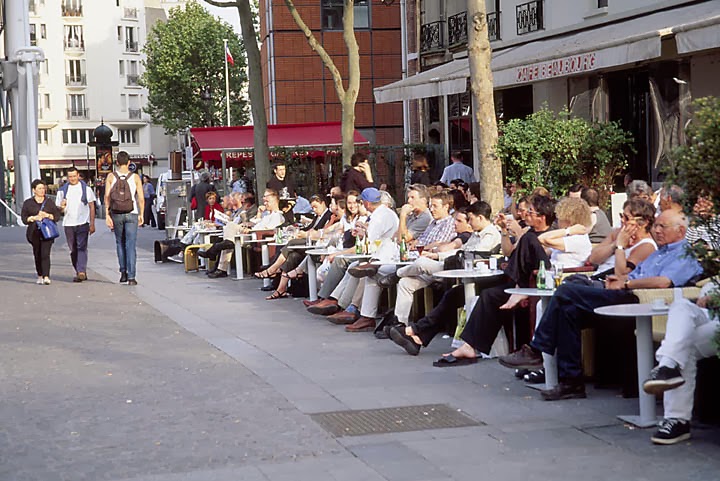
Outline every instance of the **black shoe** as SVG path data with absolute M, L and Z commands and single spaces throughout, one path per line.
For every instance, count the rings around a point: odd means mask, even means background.
M 389 329 L 389 335 L 392 340 L 406 351 L 409 355 L 416 356 L 418 355 L 422 346 L 416 343 L 413 338 L 405 333 L 405 324 L 400 324 Z
M 400 277 L 394 272 L 377 280 L 377 285 L 382 288 L 389 288 L 398 284 Z
M 120 283 L 122 284 L 128 282 L 127 272 L 121 272 Z
M 134 279 L 128 279 L 128 285 L 131 286 L 135 286 L 139 283 Z
M 219 278 L 223 278 L 228 277 L 228 275 L 226 271 L 220 270 L 219 269 L 214 272 L 208 275 L 208 277 L 214 279 Z
M 522 377 L 524 381 L 529 384 L 541 384 L 545 383 L 545 373 L 543 368 L 539 370 L 534 370 L 529 372 Z
M 393 309 L 389 309 L 389 310 L 382 314 L 381 322 L 377 323 L 376 327 L 373 332 L 374 336 L 378 339 L 389 339 L 389 329 L 395 325 L 400 324 L 395 315 Z
M 198 257 L 206 258 L 206 259 L 211 257 L 211 255 L 209 255 L 207 251 L 199 250 L 197 252 Z
M 689 439 L 691 435 L 690 432 L 690 422 L 676 418 L 668 418 L 661 421 L 658 426 L 658 430 L 651 436 L 651 441 L 656 444 L 671 445 Z
M 586 398 L 585 386 L 582 381 L 576 381 L 561 381 L 558 385 L 551 389 L 540 391 L 543 399 L 547 401 L 552 401 L 568 399 L 579 399 Z
M 518 379 L 524 379 L 524 376 L 530 373 L 531 371 L 527 369 L 515 369 L 514 374 L 514 376 Z
M 643 389 L 646 393 L 655 395 L 660 394 L 668 390 L 674 389 L 685 383 L 685 381 L 682 377 L 681 372 L 677 367 L 672 368 L 664 366 L 657 366 L 650 371 L 648 378 L 643 384 Z

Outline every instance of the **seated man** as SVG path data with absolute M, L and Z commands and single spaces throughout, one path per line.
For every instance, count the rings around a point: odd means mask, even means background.
M 643 388 L 647 393 L 656 395 L 662 393 L 664 398 L 664 418 L 659 424 L 658 430 L 651 437 L 652 443 L 668 445 L 677 443 L 690 438 L 690 423 L 693 408 L 696 370 L 696 361 L 700 359 L 718 354 L 712 340 L 720 325 L 717 315 L 711 318 L 709 310 L 711 294 L 718 294 L 718 284 L 709 283 L 704 286 L 696 303 L 682 298 L 672 303 L 669 310 L 665 337 L 655 356 L 659 365 L 651 371 L 649 377 L 643 384 Z
M 562 284 L 552 298 L 535 332 L 533 340 L 514 353 L 500 357 L 500 364 L 512 368 L 539 369 L 543 364 L 542 352 L 553 356 L 557 352 L 559 384 L 550 390 L 540 391 L 544 400 L 555 400 L 586 397 L 582 374 L 580 330 L 591 325 L 595 308 L 610 305 L 637 303 L 639 299 L 629 290 L 645 288 L 665 288 L 684 285 L 691 279 L 701 274 L 702 269 L 698 262 L 686 257 L 687 242 L 684 238 L 688 223 L 687 218 L 681 213 L 672 210 L 661 213 L 652 227 L 658 249 L 637 265 L 635 269 L 627 275 L 609 275 L 604 289 L 571 283 Z
M 592 228 L 589 233 L 590 241 L 593 243 L 600 243 L 612 232 L 612 226 L 606 214 L 599 206 L 599 194 L 597 190 L 593 188 L 588 187 L 582 189 L 581 198 L 587 202 L 592 212 Z
M 499 281 L 498 286 L 482 290 L 473 311 L 484 312 L 483 306 L 492 306 L 490 317 L 493 322 L 501 326 L 510 315 L 511 311 L 498 311 L 497 307 L 507 301 L 510 296 L 504 293 L 505 289 L 517 286 L 528 287 L 534 270 L 538 267 L 540 261 L 549 262 L 548 256 L 538 240 L 538 235 L 548 230 L 555 219 L 554 201 L 545 196 L 533 196 L 531 200 L 531 208 L 527 221 L 530 228 L 521 238 L 509 258 L 504 277 Z M 457 317 L 456 310 L 464 305 L 464 286 L 458 285 L 447 291 L 437 306 L 423 318 L 403 329 L 390 329 L 391 338 L 411 355 L 417 355 L 421 346 L 427 347 L 437 333 L 444 332 L 455 332 Z M 474 351 L 470 356 L 460 357 L 448 354 L 434 364 L 439 367 L 460 365 L 477 362 Z M 502 236 L 509 235 L 507 229 L 503 228 Z
M 455 236 L 455 227 L 453 218 L 449 213 L 452 198 L 446 193 L 433 194 L 430 203 L 430 210 L 433 220 L 414 243 L 418 245 L 425 245 L 437 242 L 443 243 L 448 241 Z M 382 289 L 377 283 L 378 277 L 383 277 L 395 273 L 396 265 L 386 265 L 379 269 L 370 266 L 365 268 L 356 268 L 360 270 L 357 274 L 352 269 L 350 273 L 358 277 L 364 277 L 370 273 L 365 282 L 362 305 L 360 311 L 360 318 L 354 323 L 366 327 L 362 329 L 374 329 L 379 300 Z M 412 302 L 412 294 L 410 294 L 410 305 Z
M 466 212 L 458 211 L 455 216 L 456 236 L 450 243 L 436 246 L 428 245 L 420 258 L 408 266 L 401 267 L 396 273 L 399 278 L 395 308 L 395 314 L 399 323 L 404 324 L 397 329 L 404 328 L 408 323 L 414 292 L 429 285 L 435 280 L 433 273 L 438 272 L 444 269 L 444 262 L 435 259 L 439 259 L 439 250 L 446 248 L 460 248 L 467 252 L 490 252 L 500 244 L 500 233 L 495 225 L 491 221 L 491 206 L 485 202 L 479 201 L 467 207 Z M 472 231 L 466 242 L 462 243 L 462 231 L 468 223 Z M 466 225 L 463 221 L 465 216 L 468 220 Z

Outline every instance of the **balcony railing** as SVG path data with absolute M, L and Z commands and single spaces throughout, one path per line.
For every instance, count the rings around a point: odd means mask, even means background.
M 138 9 L 136 8 L 131 8 L 125 7 L 124 10 L 124 18 L 126 18 L 137 19 L 138 13 Z
M 135 109 L 132 108 L 128 109 L 129 119 L 132 119 L 137 120 L 141 119 L 142 110 L 138 108 L 139 109 Z
M 80 38 L 81 39 L 73 38 L 64 38 L 64 50 L 85 50 L 84 39 Z
M 63 17 L 83 17 L 83 11 L 82 6 L 61 5 L 61 12 Z
M 467 29 L 467 12 L 463 12 L 458 14 L 450 16 L 447 20 L 448 26 L 448 44 L 451 46 L 467 43 L 468 38 Z
M 126 76 L 127 80 L 127 86 L 139 86 L 139 75 L 137 74 L 129 74 Z
M 77 75 L 65 75 L 65 82 L 66 86 L 86 86 L 86 74 L 81 74 Z
M 66 110 L 67 120 L 83 120 L 89 118 L 89 111 L 87 108 L 81 109 L 72 108 Z
M 492 12 L 487 14 L 488 36 L 490 41 L 495 41 L 501 39 L 500 30 L 500 12 Z
M 443 21 L 437 21 L 431 23 L 425 24 L 421 26 L 420 39 L 420 48 L 421 52 L 427 52 L 440 50 L 444 49 L 443 26 Z
M 138 42 L 136 41 L 126 41 L 126 51 L 129 52 L 138 52 Z
M 516 21 L 517 35 L 521 35 L 537 31 L 544 29 L 543 6 L 543 0 L 535 0 L 533 1 L 522 4 L 516 6 Z

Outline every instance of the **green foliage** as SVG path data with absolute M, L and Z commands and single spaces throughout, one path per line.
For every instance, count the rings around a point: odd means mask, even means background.
M 596 187 L 602 192 L 609 190 L 616 175 L 627 166 L 626 152 L 631 149 L 632 136 L 614 122 L 593 124 L 579 118 L 571 118 L 566 110 L 556 115 L 545 107 L 523 119 L 514 119 L 500 124 L 501 135 L 498 140 L 497 154 L 506 165 L 508 180 L 522 182 L 528 192 L 542 185 L 557 196 L 564 195 L 571 185 L 577 183 Z
M 186 4 L 185 8 L 179 7 L 172 9 L 167 22 L 156 24 L 149 33 L 144 52 L 147 57 L 141 83 L 149 89 L 148 103 L 145 109 L 151 116 L 154 122 L 163 126 L 169 134 L 191 126 L 226 125 L 226 106 L 223 39 L 227 39 L 235 64 L 229 66 L 229 82 L 232 125 L 244 125 L 248 119 L 247 105 L 242 93 L 246 85 L 245 59 L 243 43 L 228 24 L 215 18 L 196 2 L 192 1 Z M 203 100 L 201 96 L 205 90 L 210 91 L 211 101 Z
M 687 144 L 681 147 L 674 153 L 676 170 L 670 173 L 673 181 L 683 187 L 685 192 L 686 210 L 693 213 L 691 220 L 692 227 L 704 232 L 707 243 L 698 242 L 690 248 L 690 252 L 702 265 L 706 275 L 715 277 L 716 281 L 720 280 L 720 224 L 718 217 L 720 210 L 720 99 L 715 97 L 698 98 L 692 103 L 693 110 L 692 119 L 686 131 L 687 137 Z M 720 291 L 716 290 L 711 295 L 711 311 L 716 315 L 720 315 Z M 720 342 L 720 334 L 715 339 Z

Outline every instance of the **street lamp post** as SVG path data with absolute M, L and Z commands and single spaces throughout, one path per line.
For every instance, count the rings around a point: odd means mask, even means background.
M 205 88 L 201 93 L 201 99 L 205 105 L 206 113 L 206 126 L 213 126 L 212 111 L 212 95 L 209 88 Z

